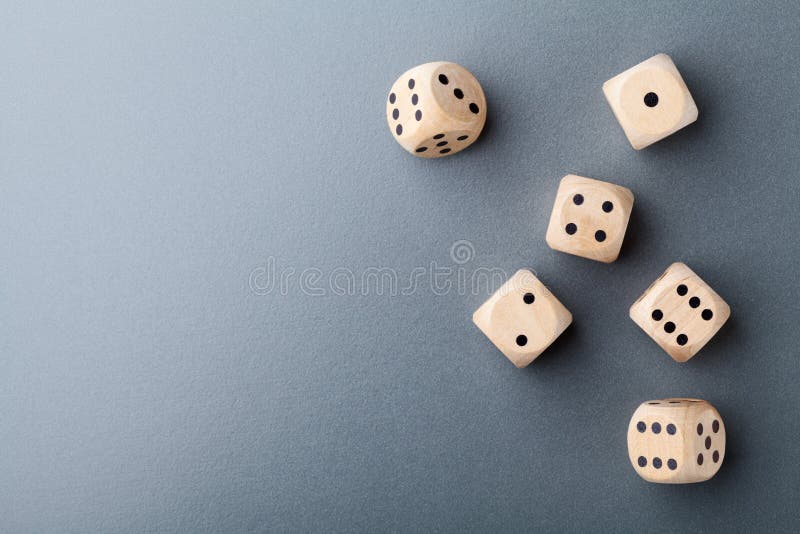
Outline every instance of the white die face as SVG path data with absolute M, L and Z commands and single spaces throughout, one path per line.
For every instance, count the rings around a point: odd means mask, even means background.
M 667 352 L 678 361 L 686 361 L 697 353 L 716 333 L 730 316 L 730 307 L 703 280 L 684 264 L 675 263 L 659 278 L 631 308 L 631 317 Z
M 669 346 L 675 350 L 686 345 L 691 341 L 703 340 L 702 344 L 711 337 L 716 330 L 714 320 L 715 313 L 720 313 L 719 309 L 715 309 L 716 300 L 707 286 L 697 277 L 690 277 L 671 284 L 664 284 L 653 300 L 653 308 L 649 316 L 654 323 L 653 328 L 654 336 L 658 343 Z
M 698 110 L 691 95 L 676 66 L 666 54 L 658 54 L 618 75 L 604 83 L 603 90 L 614 113 L 633 147 L 638 150 L 647 146 L 671 134 L 696 120 L 698 115 Z
M 486 103 L 484 93 L 474 76 L 461 66 L 453 63 L 440 63 L 434 71 L 429 81 L 432 91 L 432 95 L 438 105 L 449 117 L 465 123 L 474 124 L 482 124 L 486 117 Z
M 530 271 L 520 270 L 489 298 L 473 315 L 473 323 L 518 367 L 525 367 L 537 357 L 565 330 L 572 320 L 571 314 Z
M 704 481 L 715 475 L 721 465 L 725 451 L 725 429 L 718 412 L 708 402 L 697 399 L 666 399 L 644 403 L 636 410 L 629 424 L 628 437 L 629 457 L 634 468 L 641 477 L 651 482 L 668 483 L 688 483 Z
M 696 423 L 693 429 L 689 430 L 693 437 L 694 462 L 697 470 L 705 473 L 709 478 L 715 474 L 721 465 L 725 453 L 726 437 L 724 425 L 717 411 L 712 407 L 701 412 L 695 419 Z
M 558 317 L 549 299 L 550 293 L 540 281 L 532 276 L 518 277 L 508 293 L 501 297 L 494 305 L 490 320 L 492 325 L 500 327 L 493 332 L 492 340 L 504 353 L 513 355 L 515 360 L 533 359 L 548 347 L 553 340 L 553 333 L 558 327 Z
M 546 235 L 547 244 L 553 249 L 587 258 L 605 262 L 612 262 L 618 257 L 627 227 L 633 203 L 633 195 L 630 190 L 610 183 L 569 174 L 561 181 Z
M 448 62 L 432 62 L 415 67 L 404 73 L 392 86 L 387 102 L 386 115 L 394 138 L 407 150 L 415 155 L 426 158 L 435 158 L 457 153 L 472 144 L 481 132 L 486 120 L 486 100 L 481 86 L 471 73 L 459 65 Z
M 619 111 L 626 121 L 637 125 L 637 128 L 648 134 L 655 135 L 666 134 L 675 128 L 681 120 L 688 102 L 684 89 L 684 85 L 677 72 L 659 65 L 645 64 L 627 77 L 620 90 L 620 106 Z

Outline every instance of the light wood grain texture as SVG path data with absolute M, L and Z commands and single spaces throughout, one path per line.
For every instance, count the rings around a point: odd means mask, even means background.
M 638 150 L 646 147 L 668 136 L 696 120 L 698 116 L 698 110 L 691 95 L 678 70 L 669 56 L 665 54 L 658 54 L 603 83 L 603 91 L 611 107 L 633 148 Z
M 730 316 L 730 307 L 720 296 L 684 263 L 674 263 L 658 278 L 630 308 L 630 317 L 674 359 L 679 362 L 685 362 L 694 356 L 716 333 Z
M 483 90 L 475 77 L 463 67 L 454 63 L 438 61 L 419 65 L 402 74 L 393 85 L 387 100 L 386 115 L 392 135 L 403 148 L 414 155 L 426 158 L 437 158 L 457 153 L 474 143 L 483 129 L 486 119 L 486 101 Z
M 632 192 L 627 188 L 610 183 L 574 175 L 568 175 L 561 180 L 545 239 L 549 246 L 556 250 L 607 263 L 615 261 L 619 254 L 627 227 L 634 199 Z
M 627 437 L 629 459 L 637 473 L 645 480 L 658 483 L 693 483 L 708 480 L 716 474 L 725 458 L 726 432 L 721 416 L 711 404 L 704 400 L 681 398 L 672 398 L 645 402 L 638 407 L 630 420 Z
M 473 321 L 478 327 L 514 365 L 520 368 L 527 366 L 543 352 L 572 322 L 572 315 L 538 279 L 533 273 L 527 270 L 519 270 L 484 303 L 473 315 Z

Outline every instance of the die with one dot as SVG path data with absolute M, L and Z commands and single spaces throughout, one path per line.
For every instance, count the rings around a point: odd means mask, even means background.
M 719 412 L 705 400 L 682 398 L 647 401 L 639 406 L 630 420 L 627 437 L 629 459 L 636 472 L 646 481 L 660 483 L 693 483 L 708 480 L 716 474 L 722 463 L 725 453 L 726 437 L 725 428 Z
M 480 135 L 486 120 L 486 100 L 482 89 L 476 78 L 469 71 L 457 64 L 448 62 L 433 62 L 417 66 L 402 74 L 391 88 L 386 107 L 387 120 L 393 136 L 404 149 L 417 156 L 428 158 L 436 158 L 457 153 L 471 145 Z
M 530 270 L 519 270 L 488 299 L 473 315 L 473 322 L 497 347 L 511 362 L 519 368 L 525 367 L 540 355 L 572 322 L 572 315 Z
M 644 148 L 668 136 L 695 121 L 698 116 L 698 109 L 688 89 L 675 65 L 667 54 L 658 54 L 603 83 L 604 94 L 633 148 L 637 150 Z
M 634 199 L 632 192 L 627 188 L 610 183 L 574 175 L 568 175 L 561 180 L 546 235 L 546 240 L 549 246 L 556 250 L 607 263 L 615 261 L 619 254 L 627 227 Z
M 730 307 L 720 296 L 686 265 L 678 262 L 671 265 L 644 293 L 630 308 L 630 317 L 676 361 L 685 362 L 694 356 L 718 331 L 730 316 Z

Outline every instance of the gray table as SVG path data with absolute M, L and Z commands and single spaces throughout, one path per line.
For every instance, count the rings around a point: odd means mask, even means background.
M 126 2 L 106 7 L 7 4 L 0 8 L 0 240 L 3 274 L 0 289 L 0 531 L 13 532 L 472 531 L 798 531 L 800 494 L 798 305 L 800 122 L 800 8 L 796 2 L 750 4 L 630 1 L 602 7 L 597 3 L 394 2 L 379 6 L 366 2 L 317 5 L 241 2 L 231 6 Z M 479 142 L 460 155 L 431 162 L 410 157 L 391 138 L 384 117 L 385 96 L 393 80 L 408 67 L 437 58 L 459 62 L 479 77 L 488 98 L 489 122 Z M 710 400 L 724 416 L 729 438 L 724 468 L 707 484 L 676 486 L 645 484 L 628 464 L 625 437 L 629 417 L 641 400 L 684 394 Z M 490 292 L 457 285 L 459 269 L 468 280 L 478 268 L 510 273 L 521 267 L 533 268 L 575 316 L 574 324 L 532 367 L 516 370 L 471 323 L 470 316 Z M 733 318 L 703 351 L 686 365 L 676 364 L 627 317 L 628 307 L 670 262 L 684 260 L 731 304 Z M 630 186 L 637 199 L 620 260 L 610 266 L 551 251 L 543 239 L 558 180 L 570 172 Z M 661 50 L 673 56 L 700 108 L 698 123 L 641 152 L 632 151 L 601 93 L 603 81 Z M 431 285 L 430 271 L 451 272 Z

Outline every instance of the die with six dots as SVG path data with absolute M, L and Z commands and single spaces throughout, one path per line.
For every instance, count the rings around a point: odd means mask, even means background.
M 646 481 L 660 483 L 691 483 L 705 481 L 714 476 L 720 468 L 725 454 L 726 436 L 724 424 L 718 411 L 707 401 L 696 399 L 673 398 L 644 402 L 634 412 L 628 427 L 627 439 L 629 460 L 636 471 Z
M 572 315 L 542 283 L 533 273 L 527 270 L 519 270 L 484 303 L 473 315 L 473 321 L 478 327 L 514 365 L 520 368 L 527 366 L 543 352 L 572 322 Z
M 486 100 L 482 89 L 476 78 L 469 71 L 457 64 L 448 62 L 433 62 L 417 66 L 402 74 L 393 85 L 388 96 L 386 111 L 388 123 L 394 137 L 403 148 L 415 155 L 427 158 L 436 158 L 454 154 L 471 145 L 480 135 L 486 120 Z
M 696 120 L 698 116 L 698 109 L 686 85 L 672 59 L 665 54 L 658 54 L 603 83 L 603 90 L 607 100 L 633 148 L 639 150 L 668 136 Z
M 610 183 L 574 175 L 568 175 L 561 180 L 546 235 L 546 240 L 549 246 L 556 250 L 607 263 L 615 261 L 619 254 L 627 227 L 634 199 L 631 191 L 627 188 Z
M 686 265 L 678 262 L 671 265 L 644 293 L 630 308 L 630 317 L 676 361 L 685 362 L 694 356 L 718 331 L 730 316 L 730 307 L 720 296 Z

